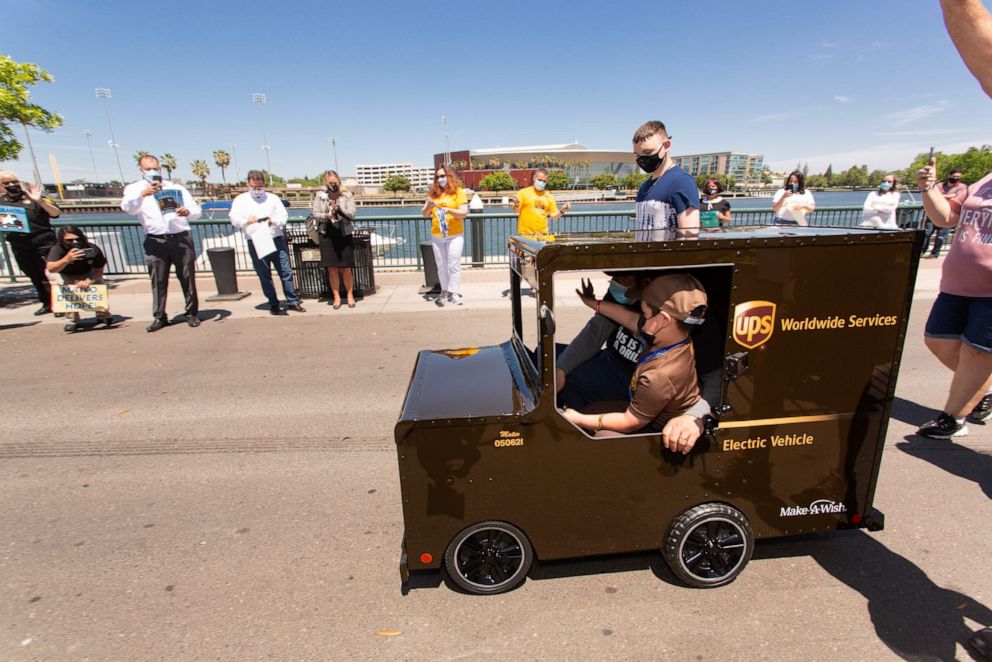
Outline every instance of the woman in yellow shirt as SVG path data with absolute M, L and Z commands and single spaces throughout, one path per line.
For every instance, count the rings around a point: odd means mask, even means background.
M 460 268 L 464 242 L 464 227 L 463 220 L 468 213 L 467 197 L 454 172 L 449 166 L 443 166 L 436 169 L 433 183 L 422 211 L 422 217 L 432 217 L 432 226 L 431 230 L 434 255 L 442 292 L 434 303 L 441 308 L 446 300 L 456 305 L 462 305 L 460 293 Z

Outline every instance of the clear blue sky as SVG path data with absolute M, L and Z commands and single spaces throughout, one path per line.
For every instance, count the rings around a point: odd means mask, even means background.
M 104 111 L 93 88 L 112 88 L 110 110 L 127 178 L 138 174 L 130 154 L 139 149 L 178 156 L 180 177 L 190 177 L 189 163 L 199 157 L 212 165 L 211 181 L 220 179 L 210 153 L 236 145 L 240 171 L 263 166 L 261 111 L 265 116 L 273 171 L 284 176 L 312 175 L 333 165 L 329 136 L 335 136 L 342 174 L 350 175 L 358 163 L 407 162 L 426 166 L 443 147 L 442 114 L 447 116 L 452 150 L 578 141 L 592 148 L 629 149 L 632 131 L 646 119 L 660 119 L 669 126 L 676 154 L 726 150 L 762 153 L 773 168 L 787 169 L 806 161 L 812 171 L 867 163 L 870 169 L 904 167 L 915 154 L 935 145 L 946 152 L 992 142 L 992 104 L 962 65 L 944 29 L 937 0 L 842 0 L 782 3 L 715 0 L 708 2 L 409 2 L 285 3 L 12 1 L 0 0 L 5 19 L 2 52 L 50 70 L 56 82 L 35 88 L 35 101 L 64 115 L 65 125 L 51 134 L 32 133 L 44 180 L 52 179 L 47 154 L 56 154 L 64 180 L 94 177 L 83 131 L 90 128 L 101 178 L 117 177 Z M 27 180 L 31 171 L 26 150 L 12 168 Z M 253 91 L 268 94 L 264 112 L 250 102 Z

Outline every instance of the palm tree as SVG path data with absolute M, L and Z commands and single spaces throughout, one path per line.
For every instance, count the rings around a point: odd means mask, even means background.
M 146 156 L 151 156 L 150 152 L 143 150 L 137 150 L 133 155 L 133 157 L 140 167 L 140 160 Z
M 160 162 L 161 166 L 167 171 L 168 179 L 172 180 L 172 172 L 176 169 L 177 165 L 176 157 L 169 153 L 166 153 L 161 156 Z
M 208 164 L 202 160 L 196 160 L 191 163 L 192 173 L 201 180 L 201 185 L 206 193 L 206 177 L 211 173 Z
M 213 153 L 215 164 L 221 169 L 223 182 L 226 186 L 226 181 L 225 168 L 229 166 L 231 161 L 231 156 L 225 150 L 215 150 Z

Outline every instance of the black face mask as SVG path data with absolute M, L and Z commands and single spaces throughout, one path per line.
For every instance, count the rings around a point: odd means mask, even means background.
M 332 193 L 335 193 L 339 191 L 339 185 L 337 184 L 330 184 L 327 186 L 327 190 Z
M 955 183 L 959 182 L 961 178 L 958 176 L 952 176 L 954 177 L 949 177 L 948 180 L 951 183 Z
M 664 161 L 665 157 L 660 155 L 662 147 L 659 147 L 659 149 L 656 153 L 649 155 L 638 155 L 635 160 L 639 168 L 645 172 L 650 174 L 659 168 Z
M 714 195 L 718 193 L 718 190 L 715 188 L 707 188 L 706 193 L 710 195 Z
M 5 185 L 4 187 L 8 196 L 9 197 L 14 200 L 18 200 L 24 195 L 24 191 L 19 183 Z
M 642 313 L 639 317 L 637 323 L 637 328 L 640 335 L 647 343 L 649 347 L 655 344 L 655 336 L 644 331 L 644 326 L 647 320 L 646 316 Z

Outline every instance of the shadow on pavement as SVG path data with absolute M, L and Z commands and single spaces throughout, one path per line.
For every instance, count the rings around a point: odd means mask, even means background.
M 931 420 L 940 414 L 941 410 L 921 405 L 896 396 L 893 401 L 891 417 L 902 422 L 913 425 L 917 427 Z
M 937 585 L 917 566 L 905 558 L 891 551 L 871 535 L 859 530 L 771 541 L 757 546 L 754 559 L 809 555 L 831 575 L 864 596 L 872 623 L 880 640 L 897 655 L 908 660 L 932 659 L 955 660 L 956 644 L 966 645 L 972 631 L 965 618 L 976 621 L 987 627 L 992 621 L 992 610 L 966 595 Z M 972 561 L 982 564 L 978 557 L 971 557 Z M 984 565 L 975 571 L 985 572 Z
M 226 309 L 220 309 L 209 308 L 205 309 L 200 309 L 197 316 L 201 322 L 208 321 L 222 320 L 231 316 L 231 311 Z M 186 323 L 186 313 L 181 313 L 170 318 L 169 323 L 172 325 Z
M 33 305 L 39 305 L 38 296 L 37 292 L 32 284 L 28 283 L 27 284 L 11 286 L 0 288 L 0 307 L 12 309 Z
M 39 324 L 41 320 L 21 323 L 5 324 L 0 325 L 0 331 L 6 330 L 10 330 L 20 328 L 33 326 Z
M 976 483 L 988 498 L 992 499 L 992 457 L 957 444 L 950 440 L 932 440 L 916 436 L 908 436 L 905 441 L 896 444 L 897 448 L 911 456 L 927 461 L 951 474 Z

